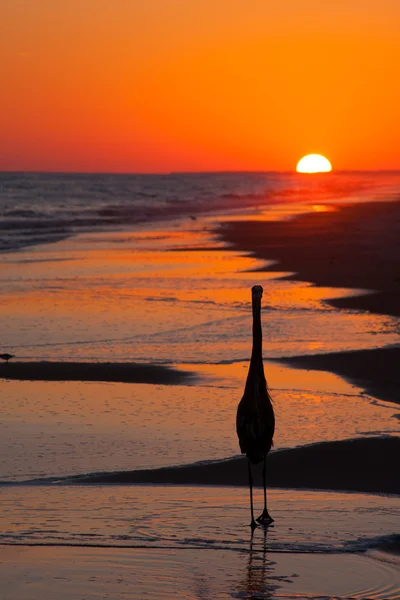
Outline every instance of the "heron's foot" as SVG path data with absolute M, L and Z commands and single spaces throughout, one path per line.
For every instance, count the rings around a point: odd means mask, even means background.
M 275 521 L 274 520 L 272 517 L 271 517 L 266 509 L 264 509 L 264 510 L 262 513 L 256 520 L 259 524 L 266 526 L 268 526 Z
M 250 525 L 252 533 L 254 532 L 254 531 L 258 526 L 255 520 L 253 519 Z

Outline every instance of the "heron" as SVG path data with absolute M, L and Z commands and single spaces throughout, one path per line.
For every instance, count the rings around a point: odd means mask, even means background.
M 7 364 L 9 360 L 15 357 L 12 355 L 8 353 L 2 353 L 4 354 L 0 354 L 0 359 L 5 360 Z
M 251 358 L 243 396 L 238 406 L 236 426 L 241 453 L 247 455 L 250 495 L 251 517 L 251 525 L 252 532 L 257 527 L 257 523 L 267 526 L 274 522 L 267 509 L 266 478 L 266 457 L 272 446 L 275 427 L 275 419 L 273 407 L 264 372 L 262 353 L 261 299 L 263 292 L 262 286 L 256 284 L 252 289 L 253 337 Z M 263 461 L 262 473 L 263 477 L 264 509 L 260 516 L 255 521 L 253 506 L 253 486 L 252 465 L 259 463 Z

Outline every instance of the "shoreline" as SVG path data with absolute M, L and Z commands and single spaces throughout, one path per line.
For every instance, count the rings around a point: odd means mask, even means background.
M 307 213 L 296 217 L 289 221 L 239 221 L 222 223 L 215 231 L 220 238 L 236 251 L 249 253 L 259 259 L 277 261 L 259 272 L 288 272 L 286 279 L 308 281 L 317 286 L 360 289 L 360 295 L 325 301 L 338 309 L 362 310 L 377 314 L 400 317 L 400 201 L 390 202 L 377 202 L 336 206 L 332 203 L 333 211 Z M 398 367 L 400 363 L 400 347 L 392 347 L 275 359 L 294 367 L 331 371 L 361 385 L 376 398 L 399 403 L 400 377 Z
M 288 221 L 231 221 L 223 223 L 215 229 L 216 234 L 231 247 L 242 252 L 249 252 L 258 259 L 278 262 L 259 271 L 292 273 L 287 279 L 312 282 L 318 286 L 365 290 L 369 293 L 327 301 L 334 307 L 367 310 L 373 313 L 400 317 L 400 248 L 398 242 L 400 238 L 400 201 L 339 205 L 331 204 L 332 210 L 302 214 Z
M 294 448 L 272 451 L 267 458 L 268 488 L 310 489 L 400 495 L 400 480 L 395 473 L 393 462 L 400 452 L 400 437 L 380 437 L 378 438 L 363 438 L 317 443 Z M 0 482 L 0 487 L 39 485 L 127 485 L 144 484 L 167 485 L 202 485 L 235 487 L 248 486 L 247 460 L 243 455 L 217 461 L 176 466 L 128 471 L 107 472 L 63 477 L 38 479 L 21 482 Z M 261 463 L 253 468 L 254 486 L 262 487 Z

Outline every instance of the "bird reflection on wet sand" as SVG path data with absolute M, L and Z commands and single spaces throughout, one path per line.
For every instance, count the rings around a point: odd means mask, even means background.
M 294 575 L 290 577 L 286 576 L 279 576 L 275 574 L 276 562 L 267 557 L 267 544 L 268 526 L 261 529 L 253 530 L 251 535 L 249 549 L 247 566 L 243 578 L 239 583 L 238 592 L 238 597 L 248 600 L 265 599 L 275 598 L 276 594 L 280 587 L 280 582 L 292 583 Z

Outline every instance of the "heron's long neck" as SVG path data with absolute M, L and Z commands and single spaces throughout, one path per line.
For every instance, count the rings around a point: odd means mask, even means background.
M 253 339 L 252 352 L 246 386 L 252 386 L 261 374 L 262 380 L 265 380 L 262 356 L 262 338 L 261 315 L 261 311 L 260 304 L 256 302 L 253 302 Z
M 257 364 L 261 362 L 262 365 L 262 338 L 261 315 L 261 306 L 257 303 L 253 303 L 253 340 L 251 360 L 251 364 L 256 362 Z

